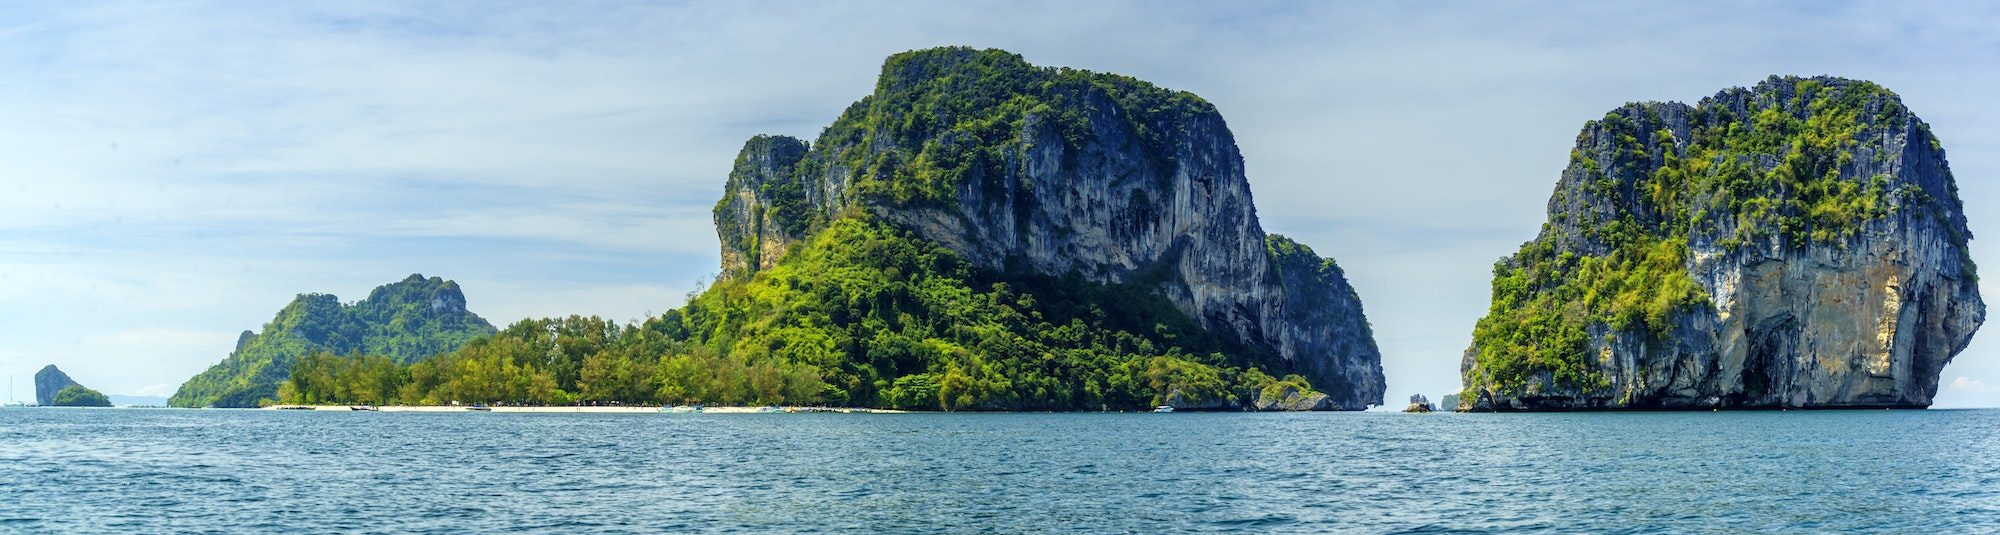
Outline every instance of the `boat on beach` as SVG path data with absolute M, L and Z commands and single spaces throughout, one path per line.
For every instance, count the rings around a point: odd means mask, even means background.
M 667 413 L 699 413 L 703 410 L 701 406 L 676 405 L 678 406 L 664 407 L 660 408 L 660 412 Z
M 466 410 L 472 411 L 489 412 L 492 410 L 489 406 L 482 404 L 475 404 L 467 407 L 466 406 Z

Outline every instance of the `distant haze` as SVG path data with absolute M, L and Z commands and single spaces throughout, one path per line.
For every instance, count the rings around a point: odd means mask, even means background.
M 108 395 L 108 397 L 114 406 L 152 406 L 163 407 L 167 405 L 167 397 L 147 396 Z
M 951 44 L 1006 48 L 1036 63 L 1122 73 L 1202 95 L 1223 111 L 1241 146 L 1263 224 L 1339 260 L 1362 297 L 1381 345 L 1391 401 L 1458 390 L 1458 359 L 1486 305 L 1491 264 L 1536 233 L 1549 194 L 1581 124 L 1627 101 L 1696 99 L 1773 74 L 1828 74 L 1873 80 L 1897 92 L 1945 143 L 1974 233 L 2000 223 L 2000 116 L 1989 96 L 2000 75 L 2000 7 L 1975 3 L 1618 4 L 1566 3 L 914 3 L 474 4 L 445 8 L 319 3 L 143 4 L 46 2 L 0 9 L 0 215 L 0 372 L 16 376 L 16 397 L 32 398 L 32 372 L 49 363 L 106 394 L 162 396 L 228 353 L 242 329 L 257 329 L 298 292 L 329 292 L 356 301 L 372 288 L 417 272 L 458 280 L 473 311 L 501 325 L 523 317 L 581 314 L 631 320 L 678 306 L 697 281 L 716 271 L 718 249 L 709 214 L 740 143 L 759 132 L 812 138 L 847 105 L 870 91 L 882 58 L 897 51 Z M 1943 373 L 1937 406 L 2000 406 L 2000 344 L 1984 334 Z M 1975 239 L 1971 251 L 1982 266 L 2000 266 L 2000 244 Z

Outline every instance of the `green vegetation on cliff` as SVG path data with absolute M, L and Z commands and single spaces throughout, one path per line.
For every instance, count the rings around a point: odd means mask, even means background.
M 843 404 L 942 409 L 1135 408 L 1161 403 L 1173 389 L 1189 401 L 1245 398 L 1246 388 L 1261 388 L 1271 380 L 1260 372 L 1243 372 L 1222 355 L 1249 353 L 1207 334 L 1157 293 L 1136 285 L 1101 286 L 1078 279 L 999 274 L 976 269 L 949 250 L 892 227 L 850 218 L 836 221 L 776 267 L 744 281 L 722 281 L 680 311 L 668 313 L 657 324 L 721 353 L 809 365 L 825 374 L 824 402 Z
M 78 385 L 72 384 L 59 391 L 54 395 L 52 405 L 67 407 L 111 407 L 111 403 L 105 395 L 95 390 Z
M 54 399 L 57 394 L 68 387 L 77 384 L 74 380 L 51 363 L 41 369 L 33 376 L 36 402 L 37 405 L 54 405 Z
M 1744 247 L 1845 247 L 1867 222 L 1889 215 L 1892 206 L 1924 202 L 1921 190 L 1889 190 L 1886 176 L 1855 176 L 1857 153 L 1885 159 L 1880 147 L 1862 145 L 1914 122 L 1921 143 L 1935 143 L 1894 94 L 1874 83 L 1825 78 L 1774 78 L 1755 88 L 1726 91 L 1695 106 L 1651 103 L 1629 105 L 1585 126 L 1541 235 L 1495 265 L 1490 310 L 1474 329 L 1478 376 L 1467 378 L 1469 387 L 1484 386 L 1515 395 L 1532 383 L 1587 390 L 1608 387 L 1608 380 L 1593 369 L 1597 356 L 1589 350 L 1593 326 L 1666 338 L 1679 312 L 1708 305 L 1705 293 L 1687 272 L 1693 239 L 1706 239 L 1725 252 Z M 1684 114 L 1678 121 L 1663 117 L 1665 113 Z
M 889 226 L 851 217 L 836 220 L 778 265 L 743 279 L 720 280 L 682 308 L 627 328 L 593 318 L 524 321 L 448 355 L 404 366 L 380 357 L 311 356 L 300 362 L 281 392 L 286 403 L 630 403 L 825 404 L 943 410 L 1022 409 L 1138 409 L 1160 404 L 1175 394 L 1183 403 L 1246 402 L 1262 394 L 1310 390 L 1301 377 L 1277 378 L 1244 363 L 1253 352 L 1209 335 L 1156 293 L 1134 285 L 1106 286 L 1071 278 L 1007 275 L 978 270 L 949 250 Z
M 1079 146 L 1092 132 L 1091 118 L 1099 108 L 1116 108 L 1116 115 L 1132 122 L 1144 151 L 1160 169 L 1170 168 L 1169 125 L 1183 124 L 1194 115 L 1215 113 L 1210 104 L 1191 93 L 1166 90 L 1130 77 L 1064 68 L 1036 68 L 1017 55 L 997 50 L 944 48 L 898 54 L 888 59 L 883 76 L 864 113 L 845 115 L 828 130 L 836 133 L 851 128 L 862 134 L 858 143 L 842 144 L 841 161 L 861 173 L 855 187 L 864 194 L 881 193 L 899 203 L 952 201 L 955 189 L 969 182 L 1003 179 L 1009 176 L 1003 166 L 1009 156 L 1021 152 L 1025 123 L 1032 118 L 1047 121 L 1071 147 Z M 914 152 L 869 150 L 879 135 L 899 147 L 915 147 Z
M 465 299 L 456 282 L 413 275 L 400 282 L 375 288 L 365 300 L 343 306 L 334 295 L 304 294 L 282 309 L 260 334 L 246 333 L 230 357 L 184 383 L 168 403 L 178 407 L 254 407 L 276 401 L 278 385 L 289 377 L 294 361 L 315 352 L 378 354 L 406 363 L 456 349 L 474 339 L 494 332 L 492 325 L 465 309 Z
M 1475 326 L 1474 339 L 1484 383 L 1511 392 L 1547 373 L 1555 384 L 1583 387 L 1603 387 L 1605 379 L 1590 368 L 1589 331 L 1591 325 L 1607 325 L 1614 330 L 1643 327 L 1657 336 L 1669 331 L 1672 313 L 1705 303 L 1705 297 L 1684 269 L 1685 243 L 1671 239 L 1637 239 L 1618 243 L 1609 254 L 1595 257 L 1553 252 L 1550 243 L 1533 241 L 1514 257 L 1518 265 L 1496 264 L 1490 313 Z
M 1073 69 L 1034 67 L 1018 55 L 999 50 L 951 47 L 905 52 L 888 58 L 874 94 L 850 106 L 822 135 L 814 151 L 828 151 L 826 157 L 806 160 L 814 166 L 829 165 L 851 172 L 856 193 L 896 204 L 949 203 L 963 184 L 1005 180 L 1010 176 L 1003 165 L 1023 149 L 1022 135 L 1029 121 L 1044 121 L 1074 147 L 1092 135 L 1091 117 L 1101 110 L 1113 111 L 1140 132 L 1141 150 L 1162 169 L 1170 168 L 1172 128 L 1196 116 L 1214 114 L 1213 106 L 1191 93 L 1164 89 L 1131 77 Z M 804 213 L 783 202 L 773 202 L 782 211 Z M 823 168 L 800 169 L 807 174 L 823 173 Z M 790 215 L 783 221 L 807 221 Z

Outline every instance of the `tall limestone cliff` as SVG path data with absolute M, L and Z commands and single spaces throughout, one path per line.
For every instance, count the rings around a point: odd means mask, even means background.
M 1967 245 L 1971 237 L 1941 143 L 1894 93 L 1869 82 L 1832 78 L 1773 77 L 1751 88 L 1728 89 L 1693 106 L 1679 103 L 1631 103 L 1585 125 L 1548 207 L 1548 220 L 1538 237 L 1495 266 L 1492 309 L 1479 323 L 1461 365 L 1467 387 L 1460 407 L 1475 410 L 1546 410 L 1648 408 L 1912 407 L 1930 405 L 1942 368 L 1967 345 L 1985 312 Z
M 388 356 L 404 364 L 456 349 L 472 339 L 497 332 L 494 326 L 467 309 L 466 298 L 457 283 L 440 278 L 412 275 L 402 281 L 375 288 L 365 300 L 343 305 L 336 296 L 325 294 L 302 294 L 280 311 L 260 333 L 244 331 L 229 357 L 183 384 L 168 404 L 178 407 L 255 407 L 263 402 L 276 399 L 277 386 L 289 376 L 293 362 L 316 351 L 343 356 L 356 352 Z
M 1336 264 L 1281 236 L 1266 235 L 1259 223 L 1240 154 L 1223 119 L 1211 104 L 1189 93 L 1166 90 L 1129 77 L 1031 66 L 1018 56 L 998 50 L 943 48 L 897 54 L 888 59 L 873 94 L 852 105 L 811 144 L 783 136 L 757 136 L 744 145 L 715 212 L 726 276 L 742 277 L 771 267 L 828 220 L 861 213 L 945 246 L 980 268 L 1003 272 L 1080 276 L 1095 283 L 1157 288 L 1176 308 L 1211 331 L 1270 354 L 1305 376 L 1340 407 L 1356 410 L 1383 401 L 1381 361 L 1360 304 Z

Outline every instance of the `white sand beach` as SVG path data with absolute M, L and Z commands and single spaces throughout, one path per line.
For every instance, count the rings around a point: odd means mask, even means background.
M 469 406 L 414 406 L 393 405 L 374 407 L 382 412 L 511 413 L 630 413 L 635 414 L 663 412 L 661 406 L 491 406 L 484 410 L 476 410 Z M 781 407 L 788 413 L 828 412 L 833 413 L 867 413 L 871 414 L 904 413 L 908 411 L 886 409 L 807 407 Z M 262 410 L 299 410 L 353 412 L 357 406 L 343 405 L 272 405 Z M 707 406 L 702 408 L 702 414 L 769 414 L 761 412 L 764 407 L 726 406 Z

